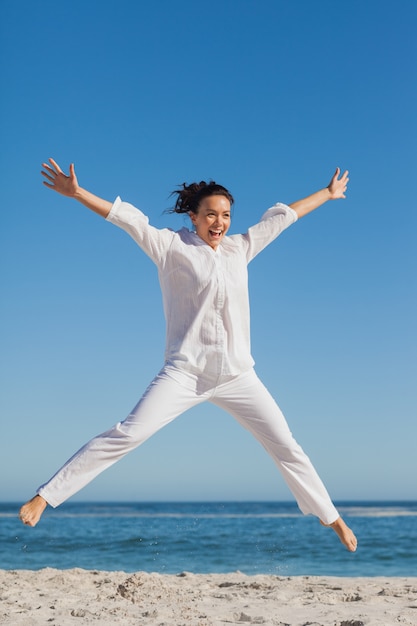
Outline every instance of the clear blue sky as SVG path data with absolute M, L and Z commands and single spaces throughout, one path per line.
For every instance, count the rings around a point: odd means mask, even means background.
M 184 218 L 165 214 L 171 190 L 181 182 L 212 178 L 230 188 L 236 200 L 231 232 L 242 232 L 276 201 L 291 202 L 327 184 L 336 166 L 349 169 L 351 181 L 347 200 L 327 204 L 289 229 L 251 264 L 252 344 L 257 370 L 284 411 L 295 436 L 308 452 L 334 499 L 417 498 L 416 285 L 416 45 L 417 5 L 416 1 L 244 0 L 73 1 L 64 5 L 27 1 L 1 2 L 1 161 L 3 214 L 1 228 L 2 297 L 1 312 L 1 500 L 25 500 L 84 442 L 126 416 L 163 362 L 164 322 L 155 267 L 127 235 L 80 206 L 41 185 L 41 162 L 52 156 L 66 169 L 74 161 L 80 184 L 110 200 L 120 195 L 146 212 L 155 226 L 183 227 Z M 263 449 L 227 415 L 209 404 L 189 412 L 108 471 L 78 495 L 77 499 L 188 500 L 291 499 L 291 494 Z

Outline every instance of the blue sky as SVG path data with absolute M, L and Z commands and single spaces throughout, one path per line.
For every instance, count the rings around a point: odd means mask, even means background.
M 235 198 L 232 232 L 244 232 L 275 201 L 291 202 L 327 185 L 336 166 L 349 169 L 351 180 L 347 200 L 327 204 L 292 227 L 251 264 L 252 347 L 257 370 L 283 410 L 297 439 L 309 454 L 334 499 L 415 499 L 417 470 L 416 317 L 416 212 L 415 208 L 417 5 L 414 0 L 353 2 L 247 0 L 152 2 L 75 0 L 62 8 L 47 0 L 41 4 L 27 1 L 1 3 L 1 157 L 3 216 L 1 230 L 2 305 L 1 344 L 1 500 L 25 500 L 84 442 L 126 416 L 162 364 L 165 327 L 155 267 L 127 235 L 79 205 L 41 186 L 40 164 L 52 155 L 65 169 L 74 161 L 80 184 L 110 200 L 118 195 L 144 209 L 155 226 L 183 227 L 184 217 L 164 214 L 171 202 L 169 194 L 179 183 L 211 178 L 229 187 Z M 291 494 L 263 449 L 226 414 L 209 404 L 187 413 L 105 473 L 76 497 L 85 500 L 223 500 L 291 499 Z

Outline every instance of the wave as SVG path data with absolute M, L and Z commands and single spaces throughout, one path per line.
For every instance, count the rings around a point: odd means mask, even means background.
M 266 502 L 264 509 L 262 503 L 241 503 L 242 511 L 236 510 L 241 505 L 234 503 L 221 505 L 203 504 L 159 503 L 142 505 L 138 504 L 105 503 L 101 504 L 91 503 L 70 503 L 59 509 L 48 509 L 48 516 L 64 518 L 112 518 L 165 519 L 286 519 L 303 518 L 303 514 L 297 509 L 296 505 L 286 505 L 275 504 L 274 508 L 284 508 L 284 511 L 269 510 L 274 506 Z M 363 517 L 372 518 L 417 517 L 417 503 L 413 502 L 406 505 L 389 504 L 385 505 L 355 504 L 341 504 L 338 508 L 342 516 L 353 518 Z M 13 518 L 17 516 L 19 506 L 0 504 L 0 518 Z M 251 512 L 250 508 L 256 509 Z

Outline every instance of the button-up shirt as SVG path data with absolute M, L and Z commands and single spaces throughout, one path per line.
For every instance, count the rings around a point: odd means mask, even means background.
M 165 362 L 198 375 L 204 373 L 213 376 L 237 375 L 251 368 L 254 364 L 250 347 L 250 323 L 247 264 L 264 248 L 297 219 L 297 214 L 288 206 L 278 203 L 266 211 L 259 222 L 248 229 L 247 233 L 225 236 L 215 250 L 196 234 L 186 228 L 176 231 L 167 228 L 159 229 L 150 225 L 147 216 L 132 205 L 117 198 L 106 219 L 126 231 L 157 266 L 163 301 L 166 324 L 166 339 Z

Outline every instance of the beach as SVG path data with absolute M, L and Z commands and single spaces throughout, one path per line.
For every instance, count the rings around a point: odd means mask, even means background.
M 258 624 L 275 626 L 417 626 L 417 620 L 417 502 L 397 503 L 354 502 L 341 504 L 341 509 L 360 539 L 358 552 L 350 553 L 344 549 L 333 531 L 324 528 L 313 518 L 300 515 L 294 503 L 271 502 L 241 503 L 73 503 L 46 512 L 41 524 L 34 528 L 23 526 L 16 517 L 17 504 L 0 503 L 0 625 L 11 626 L 148 626 L 208 626 Z
M 142 625 L 169 626 L 214 626 L 228 624 L 261 624 L 273 626 L 390 626 L 398 625 L 413 626 L 417 625 L 417 577 L 347 577 L 247 575 L 240 572 L 225 574 L 195 574 L 184 572 L 177 575 L 143 572 L 129 573 L 118 571 L 85 570 L 78 568 L 63 570 L 45 568 L 40 570 L 0 570 L 0 623 L 6 626 L 36 626 L 49 624 L 63 626 L 87 624 L 134 626 Z

